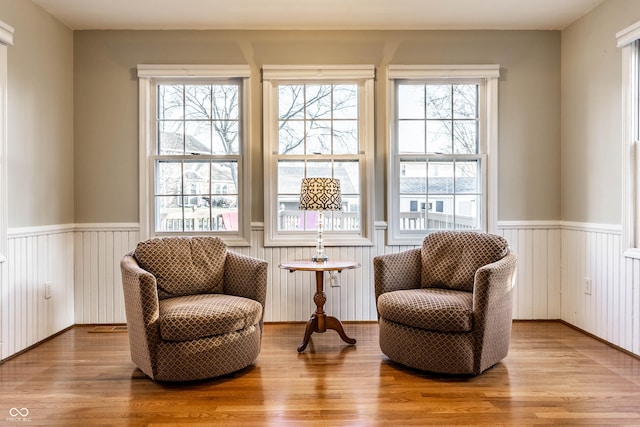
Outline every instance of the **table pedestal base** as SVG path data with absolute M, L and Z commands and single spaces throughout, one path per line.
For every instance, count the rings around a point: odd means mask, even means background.
M 324 333 L 328 329 L 335 330 L 339 335 L 343 341 L 351 345 L 356 344 L 356 339 L 348 337 L 344 331 L 342 323 L 336 318 L 332 316 L 327 316 L 325 315 L 319 316 L 314 313 L 307 323 L 303 340 L 298 348 L 298 352 L 303 352 L 306 348 L 309 342 L 311 336 L 314 332 L 319 333 Z

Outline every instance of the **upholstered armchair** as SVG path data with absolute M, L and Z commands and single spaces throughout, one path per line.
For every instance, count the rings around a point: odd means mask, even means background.
M 135 250 L 120 260 L 131 355 L 133 362 L 154 381 L 183 381 L 204 379 L 228 374 L 246 367 L 254 362 L 260 352 L 267 279 L 267 262 L 229 251 L 224 242 L 218 237 L 166 237 L 140 242 Z
M 512 301 L 517 259 L 516 255 L 509 250 L 507 241 L 499 236 L 486 233 L 443 231 L 430 234 L 424 239 L 422 247 L 375 257 L 373 262 L 375 289 L 379 322 L 379 339 L 382 352 L 391 360 L 410 367 L 437 373 L 477 375 L 499 362 L 508 355 L 512 320 Z

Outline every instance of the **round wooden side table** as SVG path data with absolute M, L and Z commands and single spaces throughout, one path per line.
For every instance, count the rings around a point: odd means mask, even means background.
M 324 281 L 323 276 L 325 271 L 335 271 L 340 272 L 345 269 L 353 269 L 361 267 L 358 262 L 350 260 L 336 260 L 330 259 L 323 262 L 317 262 L 309 260 L 295 260 L 282 262 L 278 267 L 291 271 L 314 271 L 316 278 L 316 292 L 313 299 L 316 306 L 316 310 L 307 323 L 303 340 L 298 348 L 298 352 L 303 352 L 307 346 L 311 336 L 314 332 L 323 333 L 328 329 L 335 330 L 339 335 L 343 341 L 351 345 L 356 344 L 356 339 L 348 337 L 344 331 L 342 323 L 335 317 L 326 315 L 324 311 L 324 305 L 326 301 L 326 296 L 324 292 Z

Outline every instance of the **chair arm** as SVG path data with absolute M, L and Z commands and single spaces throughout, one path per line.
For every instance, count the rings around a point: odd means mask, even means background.
M 226 257 L 224 275 L 224 293 L 230 295 L 238 296 L 252 299 L 259 302 L 264 308 L 266 301 L 268 263 L 266 261 L 256 258 L 229 251 Z
M 395 290 L 414 289 L 420 288 L 421 284 L 421 271 L 422 265 L 421 250 L 417 248 L 397 253 L 386 254 L 377 256 L 373 258 L 374 272 L 374 280 L 376 301 L 381 294 Z
M 158 319 L 159 315 L 159 304 L 156 279 L 152 274 L 142 269 L 131 254 L 126 254 L 121 261 L 121 271 L 128 332 L 131 345 L 131 358 L 143 371 L 153 378 L 155 369 L 155 356 L 156 346 L 160 339 Z
M 474 281 L 473 300 L 473 305 L 474 317 L 486 318 L 486 314 L 489 309 L 494 310 L 495 304 L 508 304 L 509 312 L 512 304 L 512 291 L 515 285 L 515 279 L 517 268 L 517 255 L 510 251 L 505 257 L 493 263 L 484 266 L 477 270 Z

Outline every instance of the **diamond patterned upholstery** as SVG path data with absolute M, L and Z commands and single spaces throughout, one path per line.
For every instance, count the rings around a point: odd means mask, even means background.
M 512 319 L 512 297 L 518 257 L 509 250 L 507 241 L 500 236 L 484 233 L 452 231 L 443 231 L 430 234 L 424 239 L 422 248 L 374 257 L 374 280 L 379 322 L 379 337 L 381 350 L 392 360 L 410 367 L 437 373 L 477 375 L 502 360 L 508 354 Z
M 133 362 L 150 378 L 160 381 L 191 381 L 223 375 L 239 370 L 253 363 L 260 351 L 267 282 L 267 262 L 229 251 L 223 241 L 216 237 L 166 237 L 140 242 L 135 250 L 122 258 L 121 267 L 131 354 Z

